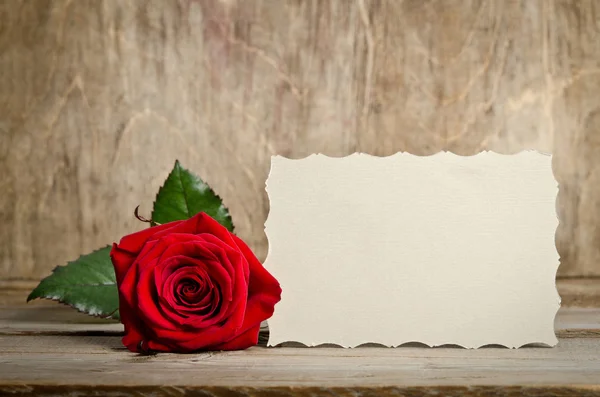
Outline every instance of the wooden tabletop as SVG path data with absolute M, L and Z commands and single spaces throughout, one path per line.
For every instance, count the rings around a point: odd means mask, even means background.
M 486 348 L 471 350 L 453 347 L 433 348 L 412 345 L 396 348 L 366 347 L 347 349 L 332 347 L 303 348 L 299 347 L 266 348 L 258 346 L 244 351 L 189 354 L 163 354 L 144 356 L 128 352 L 121 344 L 122 325 L 80 314 L 69 308 L 53 302 L 35 302 L 25 305 L 22 292 L 3 291 L 0 296 L 0 394 L 43 395 L 133 395 L 172 396 L 193 394 L 227 396 L 268 394 L 272 396 L 309 395 L 347 396 L 364 395 L 414 396 L 418 395 L 477 396 L 515 395 L 600 396 L 600 308 L 585 308 L 563 307 L 556 316 L 555 329 L 560 341 L 557 347 L 527 347 L 518 349 Z

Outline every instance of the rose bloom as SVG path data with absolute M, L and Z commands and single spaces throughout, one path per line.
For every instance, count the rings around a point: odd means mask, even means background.
M 279 283 L 262 265 L 245 243 L 205 213 L 200 213 L 187 220 L 173 222 L 149 228 L 122 238 L 119 244 L 113 244 L 111 257 L 115 270 L 119 293 L 119 308 L 121 320 L 125 328 L 124 345 L 133 352 L 163 351 L 170 352 L 189 352 L 201 350 L 232 350 L 245 349 L 257 343 L 260 323 L 272 315 L 276 303 L 280 300 L 281 290 Z

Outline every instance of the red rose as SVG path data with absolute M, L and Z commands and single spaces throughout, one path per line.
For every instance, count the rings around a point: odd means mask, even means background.
M 156 351 L 189 352 L 200 350 L 232 350 L 245 349 L 257 343 L 260 323 L 272 315 L 275 305 L 280 299 L 281 289 L 278 282 L 262 265 L 245 243 L 208 215 L 201 213 L 185 221 L 177 221 L 149 228 L 122 238 L 119 244 L 113 244 L 111 257 L 115 270 L 119 292 L 121 320 L 125 327 L 124 345 L 130 350 L 136 352 Z

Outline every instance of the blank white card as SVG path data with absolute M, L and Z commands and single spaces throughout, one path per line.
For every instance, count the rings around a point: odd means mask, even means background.
M 265 266 L 279 281 L 283 289 L 282 298 L 269 322 L 271 347 L 290 340 L 310 346 L 331 342 L 349 348 L 372 342 L 394 347 L 412 341 L 434 346 L 452 344 L 470 348 L 493 344 L 516 347 L 531 343 L 557 344 L 553 324 L 560 302 L 554 283 L 559 260 L 555 245 L 555 233 L 558 223 L 555 206 L 558 188 L 551 169 L 551 157 L 531 150 L 512 155 L 485 152 L 467 157 L 444 152 L 429 156 L 417 156 L 406 153 L 385 157 L 355 154 L 342 158 L 332 158 L 318 154 L 297 160 L 274 156 L 267 182 L 270 211 L 265 227 L 269 243 L 269 253 Z

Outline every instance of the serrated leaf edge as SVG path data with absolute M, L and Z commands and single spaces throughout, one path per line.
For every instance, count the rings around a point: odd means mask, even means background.
M 199 179 L 208 187 L 209 191 L 217 197 L 220 201 L 222 206 L 227 212 L 227 217 L 231 224 L 231 233 L 235 235 L 235 225 L 229 209 L 228 207 L 224 205 L 224 202 L 221 196 L 215 192 L 212 188 L 206 181 L 196 174 L 182 167 L 180 162 L 176 159 L 173 169 L 170 171 L 162 185 L 159 188 L 158 192 L 156 193 L 152 208 L 152 213 L 154 213 L 154 207 L 158 198 L 160 191 L 164 186 L 168 178 L 173 171 L 176 167 L 189 172 Z
M 71 304 L 57 298 L 48 296 L 40 296 L 31 300 L 38 299 L 42 299 L 59 303 L 65 306 L 70 307 L 81 313 L 83 313 L 91 317 L 99 318 L 109 320 L 115 320 L 119 321 L 121 317 L 113 317 L 115 313 L 119 312 L 119 308 L 118 308 L 111 312 L 106 316 L 98 314 L 93 314 L 87 311 L 83 310 L 75 304 Z
M 36 299 L 43 299 L 53 301 L 70 307 L 76 310 L 89 316 L 98 318 L 107 319 L 119 319 L 112 316 L 119 311 L 118 307 L 107 315 L 93 314 L 82 309 L 75 304 L 73 304 L 66 302 L 60 298 L 53 296 L 47 295 L 43 295 L 32 297 L 34 293 L 43 281 L 50 277 L 60 268 L 66 267 L 82 258 L 82 257 L 90 255 L 107 248 L 111 245 L 106 245 L 91 252 L 87 254 L 81 254 L 78 258 L 74 260 L 68 261 L 66 265 L 61 265 L 54 267 L 50 275 L 47 276 L 40 280 L 37 287 L 34 288 L 27 297 L 26 302 L 29 302 Z M 116 285 L 116 281 L 115 283 L 91 284 L 70 284 L 73 285 Z

